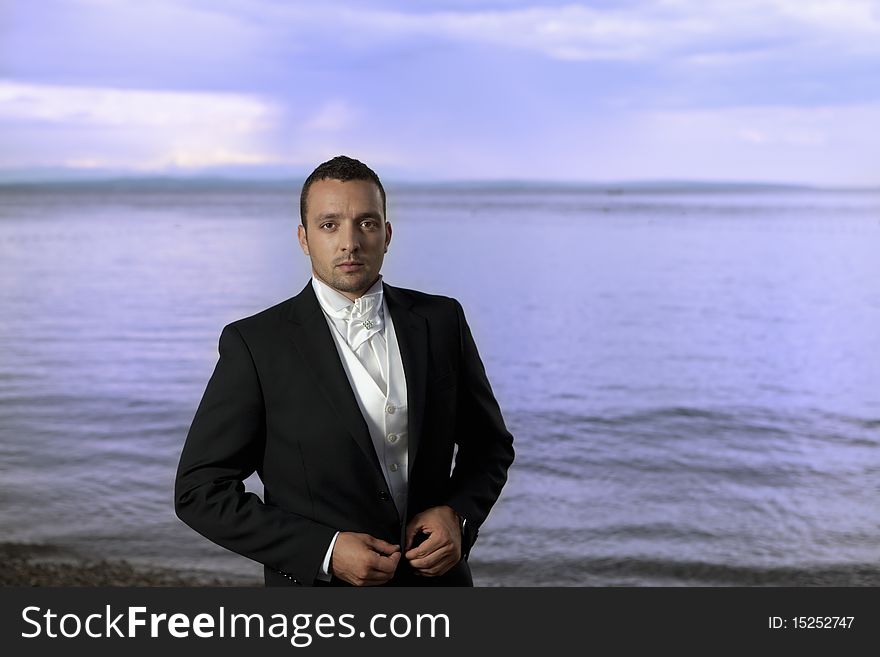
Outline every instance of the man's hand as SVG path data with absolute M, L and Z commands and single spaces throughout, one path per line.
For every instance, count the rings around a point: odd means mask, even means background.
M 400 546 L 391 544 L 365 533 L 339 532 L 331 557 L 331 574 L 355 586 L 367 586 L 383 584 L 393 577 L 401 555 Z
M 458 563 L 461 557 L 461 545 L 462 541 L 460 523 L 456 513 L 450 506 L 440 506 L 427 509 L 413 517 L 406 529 L 406 549 L 405 556 L 417 574 L 428 576 L 441 576 Z M 421 531 L 429 537 L 417 547 L 412 547 L 414 538 Z

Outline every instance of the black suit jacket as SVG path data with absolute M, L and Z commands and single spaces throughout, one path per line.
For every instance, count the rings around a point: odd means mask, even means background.
M 313 585 L 335 531 L 365 532 L 394 544 L 400 543 L 401 529 L 412 516 L 426 508 L 447 504 L 467 520 L 461 561 L 441 578 L 416 577 L 403 558 L 390 584 L 472 585 L 466 556 L 505 482 L 514 457 L 513 440 L 504 423 L 460 304 L 454 299 L 383 284 L 384 295 L 395 327 L 407 384 L 409 477 L 407 518 L 399 518 L 368 431 L 310 280 L 300 294 L 261 312 L 225 326 L 219 339 L 219 358 L 192 423 L 180 459 L 175 486 L 175 509 L 180 519 L 213 542 L 264 564 L 266 585 Z M 264 484 L 264 500 L 244 489 L 243 480 L 256 471 Z

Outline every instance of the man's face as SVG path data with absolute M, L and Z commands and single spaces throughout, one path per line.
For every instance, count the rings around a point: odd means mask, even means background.
M 310 186 L 307 196 L 306 230 L 301 224 L 298 228 L 298 238 L 304 253 L 310 257 L 314 275 L 350 299 L 355 300 L 376 282 L 392 235 L 391 225 L 385 221 L 379 188 L 372 182 L 359 180 L 343 181 L 327 179 L 317 181 Z M 357 263 L 351 267 L 345 263 Z

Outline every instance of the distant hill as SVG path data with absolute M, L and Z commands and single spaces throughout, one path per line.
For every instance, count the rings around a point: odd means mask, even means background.
M 301 184 L 311 169 L 298 170 L 290 167 L 219 167 L 212 169 L 151 175 L 135 172 L 95 169 L 57 168 L 0 170 L 0 188 L 78 189 L 175 191 L 255 189 L 266 190 L 293 190 L 298 193 Z M 803 184 L 784 184 L 749 181 L 653 180 L 612 181 L 488 180 L 424 180 L 407 177 L 405 172 L 382 172 L 383 182 L 388 189 L 427 190 L 449 189 L 466 190 L 473 193 L 486 192 L 532 193 L 546 191 L 619 195 L 640 194 L 819 192 L 880 192 L 880 188 L 850 187 L 826 187 Z

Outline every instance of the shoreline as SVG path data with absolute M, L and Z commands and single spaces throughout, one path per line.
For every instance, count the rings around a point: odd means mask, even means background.
M 805 567 L 786 566 L 754 567 L 692 562 L 682 563 L 632 559 L 586 559 L 569 561 L 563 569 L 567 575 L 560 576 L 558 566 L 513 564 L 509 562 L 479 561 L 473 564 L 474 582 L 477 587 L 658 587 L 677 586 L 696 587 L 880 587 L 880 568 L 872 564 L 834 564 Z M 0 542 L 0 587 L 264 587 L 263 579 L 211 571 L 196 571 L 154 566 L 140 566 L 124 559 L 97 559 L 85 557 L 68 548 L 52 544 Z
M 137 566 L 125 560 L 86 559 L 56 545 L 21 543 L 0 543 L 0 586 L 39 587 L 263 587 L 262 581 L 205 573 L 183 572 L 169 568 Z

